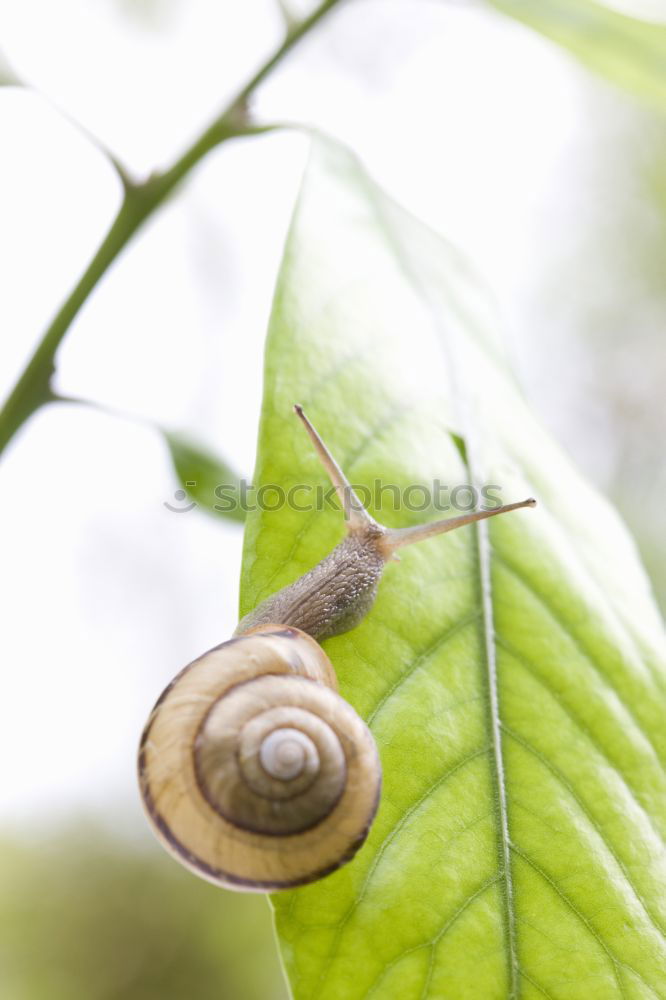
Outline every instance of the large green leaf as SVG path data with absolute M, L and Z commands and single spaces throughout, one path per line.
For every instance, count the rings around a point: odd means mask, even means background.
M 522 22 L 572 52 L 577 58 L 591 69 L 660 108 L 666 111 L 666 24 L 649 23 L 623 14 L 593 0 L 486 0 L 496 9 Z
M 324 483 L 323 474 L 291 407 L 302 402 L 355 483 L 493 483 L 507 502 L 535 494 L 540 505 L 406 549 L 400 563 L 387 568 L 375 607 L 359 628 L 324 644 L 338 671 L 342 692 L 368 721 L 379 747 L 385 777 L 380 809 L 367 843 L 353 862 L 319 883 L 273 898 L 281 947 L 296 1000 L 555 998 L 559 1000 L 666 997 L 666 867 L 665 684 L 663 631 L 632 544 L 614 512 L 584 481 L 536 423 L 508 370 L 494 330 L 493 313 L 471 271 L 450 246 L 383 195 L 346 150 L 318 141 L 305 179 L 286 247 L 268 337 L 256 484 Z M 317 562 L 344 533 L 339 513 L 284 510 L 249 515 L 242 582 L 242 613 Z M 400 526 L 437 514 L 375 509 L 382 520 Z

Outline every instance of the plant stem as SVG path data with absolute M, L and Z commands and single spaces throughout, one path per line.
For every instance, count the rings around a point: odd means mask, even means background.
M 73 320 L 97 284 L 146 219 L 153 214 L 183 178 L 213 149 L 228 139 L 259 134 L 269 130 L 275 126 L 254 126 L 249 119 L 247 109 L 248 100 L 256 89 L 291 50 L 340 0 L 325 0 L 306 18 L 296 24 L 286 35 L 282 43 L 242 88 L 227 106 L 180 157 L 164 173 L 152 175 L 144 183 L 136 183 L 121 172 L 124 196 L 114 221 L 90 263 L 47 329 L 5 403 L 0 415 L 0 455 L 24 421 L 41 406 L 58 398 L 52 388 L 51 381 L 55 369 L 54 360 L 55 354 Z

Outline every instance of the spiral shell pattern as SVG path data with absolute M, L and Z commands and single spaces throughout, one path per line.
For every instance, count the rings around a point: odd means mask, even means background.
M 231 889 L 264 891 L 288 888 L 320 878 L 349 860 L 364 841 L 379 801 L 381 770 L 373 738 L 356 712 L 338 695 L 334 669 L 315 639 L 293 627 L 265 625 L 216 647 L 185 668 L 159 698 L 142 736 L 139 760 L 139 776 L 144 807 L 159 839 L 183 864 L 206 879 Z

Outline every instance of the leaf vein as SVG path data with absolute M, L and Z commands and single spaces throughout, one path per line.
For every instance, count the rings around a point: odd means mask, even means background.
M 379 846 L 358 893 L 352 901 L 337 925 L 327 960 L 320 975 L 314 997 L 318 996 L 320 991 L 323 987 L 338 951 L 343 932 L 354 913 L 366 896 L 370 882 L 384 854 L 392 842 L 411 817 L 432 794 L 444 785 L 447 780 L 469 763 L 490 751 L 490 747 L 486 746 L 478 749 L 469 754 L 437 779 L 401 817 L 395 825 L 389 830 Z
M 510 728 L 506 724 L 502 723 L 503 730 L 516 742 L 533 755 L 551 772 L 556 779 L 568 792 L 574 800 L 580 810 L 604 844 L 624 875 L 626 881 L 638 901 L 656 930 L 665 938 L 666 932 L 653 913 L 650 907 L 631 880 L 626 868 L 599 824 L 584 803 L 562 771 L 549 761 L 547 757 L 532 744 Z
M 619 972 L 620 968 L 626 968 L 636 976 L 648 989 L 652 990 L 650 985 L 636 969 L 618 959 L 588 918 L 578 908 L 552 877 L 543 869 L 528 855 L 512 842 L 511 849 L 527 863 L 542 879 L 546 881 L 571 911 L 588 930 L 605 953 L 611 964 L 620 994 L 625 999 L 626 993 Z
M 625 699 L 602 671 L 585 645 L 572 631 L 545 595 L 536 590 L 531 581 L 526 578 L 524 574 L 508 561 L 495 549 L 495 556 L 507 570 L 520 580 L 523 584 L 548 612 L 552 620 L 580 652 L 598 676 L 605 687 L 613 693 L 627 715 L 627 721 L 631 723 L 648 745 L 658 763 L 663 767 L 664 762 L 649 736 L 644 727 L 634 714 Z
M 435 964 L 435 953 L 437 946 L 453 925 L 471 905 L 493 885 L 501 881 L 503 877 L 501 873 L 487 881 L 465 900 L 454 913 L 451 917 L 447 919 L 440 931 L 427 944 L 430 950 L 429 964 L 420 1000 L 427 1000 Z
M 434 949 L 436 945 L 456 921 L 469 907 L 476 900 L 489 888 L 500 880 L 502 876 L 498 875 L 484 883 L 462 903 L 454 913 L 446 919 L 442 927 L 434 937 L 404 950 L 383 967 L 379 974 L 369 988 L 365 995 L 364 1000 L 368 1000 L 371 995 L 375 993 L 392 969 L 408 956 L 424 948 Z M 431 969 L 430 964 L 421 996 L 421 1000 L 427 996 L 425 991 L 431 977 Z M 432 955 L 430 960 L 432 964 Z
M 497 643 L 516 659 L 529 669 L 531 677 L 550 694 L 553 699 L 574 725 L 588 740 L 594 748 L 623 783 L 635 805 L 640 811 L 655 835 L 660 841 L 662 845 L 666 847 L 661 831 L 656 827 L 653 819 L 640 800 L 638 791 L 634 789 L 632 784 L 616 763 L 610 757 L 607 751 L 578 716 L 571 711 L 559 692 L 554 689 L 544 680 L 535 664 L 517 650 L 504 639 L 498 636 Z
M 380 699 L 367 718 L 367 723 L 369 727 L 386 703 L 404 684 L 432 655 L 440 650 L 457 634 L 479 618 L 479 614 L 474 612 L 454 624 L 447 632 L 440 636 L 425 650 L 412 661 L 408 670 L 401 674 L 397 680 Z

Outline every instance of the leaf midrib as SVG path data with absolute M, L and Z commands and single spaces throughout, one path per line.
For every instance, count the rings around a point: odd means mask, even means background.
M 507 1000 L 517 1000 L 519 971 L 516 935 L 516 926 L 508 816 L 499 701 L 490 561 L 490 549 L 487 526 L 483 521 L 475 524 L 476 550 L 476 563 L 479 579 L 482 613 L 488 710 L 487 717 L 493 762 L 493 773 L 496 796 L 494 802 L 497 821 L 498 852 L 500 861 L 499 878 L 503 891 L 509 986 Z M 414 272 L 389 219 L 387 217 L 372 185 L 365 182 L 365 175 L 361 173 L 361 184 L 397 264 L 427 309 L 443 353 L 450 351 L 439 310 L 433 301 L 428 289 Z M 455 376 L 457 365 L 448 364 L 454 407 L 457 412 L 465 446 L 465 462 L 470 482 L 477 482 L 471 457 L 473 437 L 467 433 L 467 422 Z
M 484 638 L 486 678 L 488 693 L 488 719 L 492 744 L 493 766 L 497 797 L 495 802 L 498 827 L 498 844 L 502 866 L 500 872 L 504 886 L 505 914 L 509 971 L 509 1000 L 514 1000 L 518 993 L 518 965 L 515 911 L 511 862 L 511 843 L 509 835 L 507 796 L 502 741 L 502 728 L 500 714 L 491 576 L 490 569 L 490 546 L 487 526 L 482 521 L 475 524 L 482 608 L 482 619 Z M 470 482 L 476 480 L 470 467 Z M 468 457 L 470 452 L 469 441 L 467 447 Z

